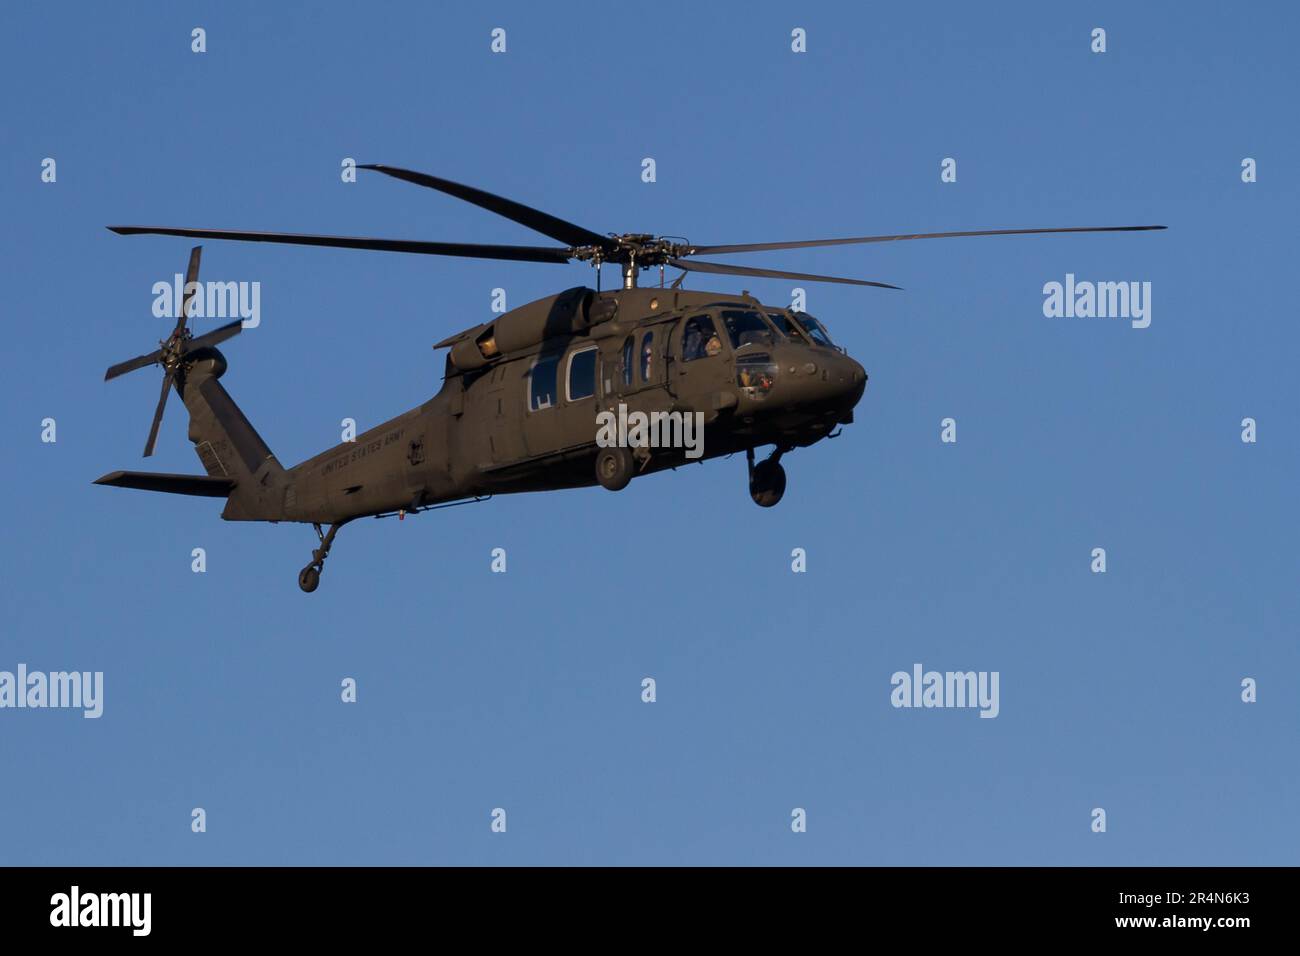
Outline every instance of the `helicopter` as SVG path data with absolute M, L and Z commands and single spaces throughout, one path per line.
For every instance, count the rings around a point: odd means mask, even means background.
M 519 246 L 145 226 L 108 226 L 118 235 L 150 234 L 559 264 L 585 261 L 596 268 L 596 288 L 580 286 L 526 304 L 435 343 L 447 351 L 442 387 L 429 401 L 290 468 L 285 469 L 220 382 L 229 365 L 217 346 L 241 332 L 240 320 L 195 337 L 189 326 L 203 246 L 192 248 L 176 326 L 155 350 L 108 368 L 105 381 L 153 364 L 163 368 L 162 389 L 143 454 L 152 456 L 168 397 L 174 390 L 190 414 L 188 433 L 206 475 L 116 471 L 95 480 L 99 485 L 226 499 L 223 520 L 311 523 L 318 544 L 297 580 L 303 592 L 315 592 L 336 534 L 346 523 L 362 517 L 398 517 L 508 494 L 595 486 L 619 492 L 636 478 L 694 461 L 745 453 L 750 497 L 762 508 L 777 505 L 787 488 L 782 456 L 839 434 L 865 392 L 868 376 L 863 366 L 832 340 L 824 323 L 804 311 L 762 303 L 752 295 L 685 290 L 681 283 L 688 272 L 846 284 L 896 290 L 890 283 L 742 266 L 694 256 L 925 239 L 1063 233 L 1132 232 L 1165 229 L 1160 225 L 1005 229 L 700 246 L 681 238 L 640 233 L 600 234 L 521 203 L 446 179 L 398 167 L 369 164 L 357 167 L 451 195 L 535 230 L 563 246 Z M 621 266 L 622 287 L 602 292 L 599 275 L 604 264 Z M 640 287 L 640 272 L 659 267 L 660 287 Z M 665 288 L 666 266 L 682 272 Z M 773 451 L 756 463 L 755 450 L 768 445 Z

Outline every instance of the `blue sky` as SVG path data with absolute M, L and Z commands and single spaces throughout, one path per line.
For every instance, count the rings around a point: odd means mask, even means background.
M 104 671 L 104 717 L 62 711 L 0 710 L 0 864 L 715 864 L 1297 864 L 1296 726 L 1297 331 L 1292 296 L 1297 223 L 1294 7 L 1191 4 L 676 4 L 555 10 L 532 4 L 137 4 L 129 5 L 8 4 L 0 14 L 0 73 L 7 91 L 0 165 L 6 322 L 1 669 Z M 934 241 L 756 254 L 746 263 L 891 281 L 907 292 L 811 285 L 809 307 L 872 376 L 855 422 L 840 438 L 788 456 L 789 492 L 775 510 L 752 505 L 739 458 L 639 480 L 617 495 L 598 489 L 509 497 L 397 521 L 360 521 L 342 530 L 316 594 L 295 587 L 315 537 L 307 526 L 224 524 L 218 502 L 92 487 L 115 468 L 199 472 L 174 399 L 153 462 L 139 460 L 158 388 L 156 369 L 104 384 L 106 366 L 149 349 L 168 330 L 151 315 L 151 285 L 185 268 L 185 239 L 113 237 L 103 225 L 124 222 L 512 243 L 550 241 L 453 199 L 377 176 L 341 183 L 342 158 L 413 167 L 513 197 L 594 229 L 687 235 L 696 244 L 1014 226 L 1168 223 L 1163 234 Z M 443 370 L 431 343 L 487 318 L 495 286 L 512 306 L 592 279 L 588 268 L 207 242 L 203 277 L 262 282 L 262 325 L 229 344 L 225 384 L 286 466 L 337 442 L 344 416 L 366 428 L 429 398 Z M 1001 714 L 891 708 L 890 675 L 919 661 L 928 669 L 999 671 Z M 1152 324 L 1043 317 L 1043 283 L 1079 279 L 1152 282 Z M 788 301 L 791 282 L 689 277 L 686 285 Z M 957 419 L 957 444 L 939 442 L 940 419 Z M 1107 574 L 1089 572 L 1092 548 L 1107 548 Z M 358 680 L 358 703 L 339 702 L 342 678 Z M 1240 701 L 1241 678 L 1258 680 L 1258 703 Z M 1107 53 L 1090 53 L 1090 30 L 1107 29 Z M 492 808 L 507 809 L 508 832 L 490 833 Z M 1241 183 L 1242 158 L 1257 159 L 1258 183 Z M 1107 833 L 1090 832 L 1091 808 L 1106 808 Z M 489 52 L 492 28 L 507 30 L 507 53 Z M 958 160 L 957 183 L 939 182 L 944 157 Z M 508 573 L 489 573 L 495 547 L 507 549 Z M 190 832 L 191 808 L 207 810 L 207 833 Z M 790 52 L 793 28 L 807 29 L 808 53 Z M 40 182 L 42 158 L 57 159 L 57 183 Z M 207 53 L 190 52 L 193 27 L 207 29 Z M 808 573 L 790 572 L 794 547 L 807 549 Z M 1258 421 L 1258 443 L 1239 440 L 1245 416 Z M 793 807 L 807 809 L 808 832 L 791 833 Z M 207 573 L 190 572 L 192 548 L 207 550 Z M 657 703 L 640 702 L 645 676 L 657 680 Z M 642 158 L 656 159 L 657 183 L 641 182 Z M 57 443 L 40 442 L 45 417 L 57 420 Z

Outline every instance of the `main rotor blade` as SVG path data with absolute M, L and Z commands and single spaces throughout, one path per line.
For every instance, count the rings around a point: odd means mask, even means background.
M 196 246 L 192 249 L 186 273 L 185 284 L 182 288 L 182 304 L 174 335 L 179 335 L 186 326 L 192 304 L 193 295 L 189 292 L 192 285 L 196 283 L 198 277 L 202 246 Z M 201 294 L 196 291 L 194 295 Z
M 104 380 L 108 381 L 134 370 L 155 364 L 161 360 L 162 356 L 161 349 L 112 366 L 106 371 Z
M 897 290 L 902 290 L 899 286 L 873 281 L 747 267 L 738 265 L 693 260 L 669 259 L 667 264 L 686 271 L 739 275 L 772 278 L 779 278 L 858 285 Z
M 886 235 L 787 242 L 700 246 L 692 246 L 687 255 L 751 252 L 853 244 L 942 238 L 1062 233 L 1121 232 L 1163 230 L 1168 227 L 1162 225 L 1079 227 L 1012 229 Z
M 357 168 L 370 170 L 415 184 L 440 191 L 490 211 L 535 230 L 549 237 L 573 246 L 595 245 L 604 248 L 617 248 L 610 238 L 523 204 L 459 183 L 415 171 L 378 164 L 361 164 Z
M 173 372 L 169 370 L 164 377 L 161 392 L 147 442 L 144 451 L 143 457 L 150 457 L 153 453 L 165 406 L 174 378 Z
M 203 347 L 214 346 L 242 332 L 242 320 L 235 321 L 222 326 L 203 335 L 192 339 L 186 345 L 186 354 Z
M 202 238 L 359 249 L 448 256 L 556 263 L 567 263 L 572 256 L 569 248 L 431 242 L 318 235 L 140 226 L 109 226 L 110 231 L 120 235 L 154 234 Z

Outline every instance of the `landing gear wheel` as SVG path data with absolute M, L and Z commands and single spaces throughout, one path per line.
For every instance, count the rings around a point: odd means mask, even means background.
M 624 447 L 601 448 L 597 455 L 595 464 L 596 478 L 600 485 L 610 491 L 619 491 L 626 487 L 633 476 L 635 468 L 634 458 L 630 450 Z
M 307 593 L 315 591 L 319 585 L 320 575 L 323 570 L 324 564 L 335 536 L 345 521 L 340 521 L 330 526 L 328 533 L 323 532 L 319 523 L 314 523 L 313 527 L 320 540 L 320 546 L 312 552 L 312 561 L 299 572 L 298 582 L 301 590 Z
M 768 508 L 776 505 L 782 499 L 787 483 L 786 471 L 779 463 L 771 459 L 767 459 L 754 466 L 750 480 L 750 493 L 754 502 L 761 507 Z

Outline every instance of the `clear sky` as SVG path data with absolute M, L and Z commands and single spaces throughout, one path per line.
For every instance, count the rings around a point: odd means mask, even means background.
M 470 863 L 1297 864 L 1297 428 L 1295 10 L 1294 4 L 612 4 L 53 4 L 7 3 L 0 13 L 0 200 L 5 322 L 0 669 L 104 671 L 104 714 L 0 709 L 0 864 Z M 343 158 L 411 167 L 495 191 L 597 230 L 679 234 L 704 244 L 993 227 L 1166 223 L 1166 233 L 948 240 L 754 254 L 746 264 L 880 279 L 907 291 L 808 285 L 808 306 L 872 376 L 855 421 L 840 438 L 788 455 L 789 492 L 775 510 L 754 507 L 739 457 L 646 478 L 615 495 L 599 488 L 519 497 L 343 529 L 315 595 L 300 594 L 295 580 L 315 541 L 309 526 L 224 524 L 218 502 L 92 486 L 115 468 L 201 473 L 174 398 L 153 460 L 139 459 L 160 381 L 156 368 L 104 384 L 105 367 L 150 349 L 169 329 L 151 314 L 151 285 L 185 268 L 186 239 L 112 236 L 106 223 L 138 223 L 550 245 L 551 241 L 454 199 L 374 175 L 342 183 Z M 261 282 L 261 325 L 228 344 L 225 384 L 286 467 L 338 441 L 345 416 L 366 428 L 425 400 L 441 385 L 440 338 L 489 318 L 494 287 L 514 305 L 593 279 L 588 268 L 206 242 L 203 278 Z M 1000 673 L 1000 713 L 893 708 L 890 677 L 914 665 Z M 1043 316 L 1044 283 L 1079 280 L 1151 282 L 1151 323 Z M 686 285 L 789 302 L 792 282 L 690 276 Z M 358 703 L 340 702 L 343 678 L 358 681 Z M 206 28 L 207 53 L 191 53 L 192 28 Z M 192 808 L 207 810 L 207 833 L 191 833 Z M 507 549 L 507 574 L 489 572 L 496 547 Z M 1093 27 L 1107 30 L 1107 52 L 1090 52 Z M 507 833 L 489 832 L 495 807 L 507 810 Z M 791 573 L 792 549 L 806 549 L 808 572 Z M 1257 420 L 1258 442 L 1242 443 L 1242 418 Z M 657 680 L 657 702 L 641 702 L 642 678 Z M 1258 182 L 1241 182 L 1244 157 L 1257 160 Z M 945 417 L 957 421 L 957 443 L 939 441 Z M 807 833 L 791 832 L 793 808 L 807 810 Z M 1089 570 L 1096 547 L 1107 549 L 1107 573 Z M 1240 700 L 1245 677 L 1258 681 L 1258 702 Z M 489 50 L 494 27 L 506 29 L 506 53 Z M 794 28 L 807 30 L 807 53 L 791 52 Z M 56 159 L 57 182 L 41 182 L 43 158 Z M 957 182 L 939 181 L 946 157 L 957 160 Z

